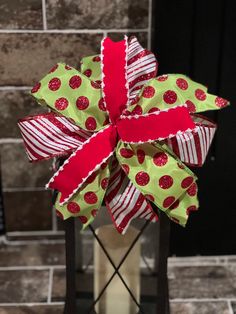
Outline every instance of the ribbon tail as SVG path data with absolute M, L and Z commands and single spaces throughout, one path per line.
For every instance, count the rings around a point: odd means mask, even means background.
M 61 192 L 59 193 L 56 201 L 55 208 L 57 212 L 58 216 L 65 220 L 71 217 L 76 217 L 80 220 L 83 225 L 83 229 L 92 223 L 97 213 L 100 208 L 105 194 L 107 189 L 110 173 L 109 167 L 109 163 L 103 163 L 99 170 L 94 172 L 86 181 L 76 194 L 72 197 L 68 203 L 64 205 L 60 205 Z
M 91 133 L 83 130 L 79 127 L 70 122 L 67 118 L 63 117 L 51 112 L 51 113 L 40 114 L 33 116 L 29 116 L 25 118 L 18 121 L 18 125 L 20 129 L 23 139 L 27 155 L 30 161 L 35 162 L 33 161 L 45 160 L 53 157 L 57 157 L 68 154 L 75 150 L 85 142 L 91 135 Z
M 185 227 L 186 224 L 191 213 L 198 210 L 199 204 L 197 196 L 197 184 L 193 183 L 185 193 L 178 199 L 176 203 L 172 204 L 165 212 L 170 219 L 184 227 Z
M 113 153 L 116 143 L 116 128 L 110 125 L 101 131 L 96 133 L 85 142 L 70 156 L 54 175 L 49 182 L 46 187 L 48 188 L 55 189 L 61 192 L 60 203 L 62 205 L 66 203 L 78 190 L 81 186 L 91 174 L 99 168 Z
M 111 175 L 106 197 L 105 196 L 106 205 L 111 216 L 111 218 L 118 232 L 124 235 L 126 231 L 132 220 L 136 218 L 142 218 L 147 219 L 151 221 L 157 221 L 158 219 L 157 215 L 153 211 L 151 206 L 142 194 L 133 184 L 128 178 L 123 170 L 117 162 L 116 162 L 111 171 Z
M 202 116 L 198 115 L 194 115 L 193 119 L 196 125 L 196 127 L 193 131 L 187 132 L 182 135 L 178 135 L 178 134 L 174 137 L 170 138 L 165 141 L 166 143 L 181 160 L 182 161 L 189 166 L 199 167 L 203 165 L 207 155 L 215 133 L 216 129 L 216 124 Z

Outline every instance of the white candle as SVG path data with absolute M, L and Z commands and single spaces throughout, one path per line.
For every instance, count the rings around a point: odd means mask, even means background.
M 99 314 L 137 314 L 138 309 L 124 285 L 117 274 L 107 288 L 105 292 L 96 306 L 96 312 Z M 115 265 L 118 266 L 121 260 L 126 253 L 134 239 L 137 235 L 139 231 L 130 226 L 125 235 L 120 235 L 115 229 L 113 225 L 107 225 L 100 227 L 95 231 L 102 242 Z M 129 254 L 119 271 L 138 302 L 139 302 L 140 298 L 140 241 L 137 241 L 137 243 Z M 94 297 L 97 298 L 100 292 L 114 272 L 114 269 L 96 240 L 94 238 Z

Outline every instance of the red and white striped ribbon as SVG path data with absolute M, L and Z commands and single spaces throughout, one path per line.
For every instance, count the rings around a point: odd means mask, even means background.
M 138 218 L 142 218 L 147 219 L 151 221 L 158 221 L 157 215 L 153 211 L 151 206 L 143 195 L 132 183 L 128 178 L 117 162 L 114 162 L 111 172 L 111 175 L 106 197 L 106 204 L 110 212 L 113 222 L 120 233 L 124 234 L 133 219 Z
M 69 153 L 77 148 L 85 141 L 91 136 L 90 132 L 84 130 L 72 123 L 66 118 L 53 113 L 47 113 L 34 116 L 30 116 L 24 119 L 21 119 L 18 123 L 24 142 L 27 154 L 31 162 L 63 155 Z
M 137 95 L 140 91 L 144 84 L 150 79 L 155 77 L 157 72 L 157 62 L 154 54 L 149 51 L 144 49 L 139 43 L 136 37 L 131 37 L 128 47 L 127 66 L 127 77 L 129 85 L 129 100 L 132 101 Z
M 216 125 L 209 120 L 199 115 L 194 115 L 193 119 L 196 124 L 195 130 L 178 135 L 172 138 L 167 139 L 166 142 L 168 145 L 181 160 L 188 165 L 193 166 L 202 166 L 205 160 L 212 141 L 216 130 Z

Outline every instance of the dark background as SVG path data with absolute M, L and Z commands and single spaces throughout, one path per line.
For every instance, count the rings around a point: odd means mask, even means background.
M 206 255 L 231 254 L 236 254 L 236 207 L 235 203 L 236 191 L 236 172 L 235 168 L 236 156 L 236 84 L 235 80 L 236 68 L 236 19 L 235 15 L 236 9 L 236 1 L 230 0 L 218 0 L 212 1 L 208 0 L 190 0 L 172 1 L 160 0 L 155 2 L 153 14 L 153 48 L 159 61 L 159 74 L 170 73 L 181 73 L 186 74 L 195 80 L 209 87 L 210 92 L 230 100 L 232 106 L 223 110 L 204 113 L 218 124 L 216 135 L 206 162 L 201 169 L 192 169 L 198 176 L 200 207 L 198 212 L 192 213 L 186 228 L 181 227 L 173 223 L 171 227 L 171 241 L 170 246 L 171 254 L 182 255 L 189 255 L 202 254 Z

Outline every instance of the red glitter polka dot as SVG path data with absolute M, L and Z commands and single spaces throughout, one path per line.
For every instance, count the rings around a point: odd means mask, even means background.
M 137 151 L 137 155 L 138 161 L 140 164 L 144 164 L 143 163 L 145 159 L 145 151 L 141 150 L 143 149 L 138 149 Z
M 206 94 L 203 90 L 199 89 L 196 89 L 195 94 L 195 96 L 198 100 L 203 101 L 206 99 Z
M 192 101 L 188 100 L 185 102 L 187 105 L 187 109 L 188 107 L 189 112 L 196 112 L 196 107 Z
M 168 161 L 168 156 L 167 154 L 162 152 L 159 152 L 155 154 L 153 158 L 153 161 L 156 166 L 160 166 L 160 167 L 165 165 Z
M 69 67 L 71 66 L 65 65 L 65 69 L 67 70 L 71 70 L 73 68 Z
M 105 102 L 104 104 L 104 100 L 105 99 L 101 98 L 98 103 L 98 106 L 101 111 L 106 111 Z
M 103 170 L 107 167 L 108 163 L 108 161 L 105 162 L 101 164 L 101 169 Z
M 121 156 L 125 158 L 129 158 L 133 157 L 134 153 L 133 150 L 126 148 L 121 148 L 120 151 Z
M 52 91 L 55 91 L 59 89 L 61 85 L 61 82 L 59 78 L 54 78 L 50 80 L 48 84 L 48 88 Z
M 90 191 L 91 192 L 86 192 L 84 196 L 84 199 L 86 203 L 91 204 L 95 204 L 98 200 L 97 195 L 95 193 Z
M 92 60 L 95 62 L 100 62 L 101 60 L 100 56 L 95 56 L 95 58 L 94 56 Z
M 97 209 L 93 209 L 91 212 L 91 215 L 94 217 L 97 215 L 98 211 Z
M 185 79 L 181 78 L 178 78 L 176 81 L 176 85 L 182 90 L 186 90 L 188 87 L 188 83 Z
M 56 214 L 60 219 L 64 220 L 64 216 L 63 215 L 60 211 L 56 210 Z
M 189 187 L 194 181 L 194 178 L 190 176 L 188 177 L 186 177 L 186 178 L 182 180 L 181 185 L 182 188 L 185 189 Z
M 86 69 L 83 73 L 85 76 L 90 77 L 92 74 L 92 70 L 90 69 Z
M 157 80 L 160 82 L 166 81 L 168 79 L 168 75 L 163 75 L 158 77 L 157 76 Z
M 225 99 L 220 97 L 216 97 L 215 101 L 216 107 L 217 105 L 220 109 L 221 108 L 225 107 L 228 103 L 229 102 Z
M 49 72 L 50 73 L 51 73 L 55 72 L 58 67 L 58 64 L 57 64 L 51 68 Z
M 170 196 L 166 198 L 163 202 L 163 207 L 166 208 L 170 207 L 175 201 L 175 197 L 174 196 Z
M 31 89 L 31 93 L 35 93 L 38 92 L 39 88 L 40 90 L 41 84 L 39 81 L 38 83 L 34 85 L 35 86 Z
M 191 213 L 189 212 L 196 211 L 197 211 L 197 207 L 194 205 L 190 206 L 189 206 L 186 211 L 186 214 L 188 215 Z
M 135 177 L 135 180 L 138 185 L 143 186 L 147 185 L 149 183 L 150 179 L 149 175 L 147 175 L 149 174 L 143 171 L 141 171 L 137 173 Z
M 85 123 L 85 126 L 87 130 L 94 131 L 96 129 L 97 125 L 96 121 L 94 117 L 88 117 Z
M 189 196 L 195 196 L 197 193 L 197 185 L 198 184 L 194 183 L 188 188 L 187 192 Z
M 109 182 L 109 178 L 103 178 L 101 182 L 101 186 L 103 190 L 106 190 L 107 187 Z
M 122 164 L 122 168 L 127 175 L 129 174 L 130 167 L 126 164 Z
M 78 97 L 76 101 L 76 105 L 79 110 L 86 110 L 84 109 L 88 108 L 89 104 L 89 99 L 85 96 L 81 96 L 79 97 Z
M 94 181 L 97 175 L 97 172 L 96 171 L 90 175 L 86 180 L 86 183 L 90 184 L 91 183 Z
M 75 89 L 79 88 L 82 82 L 82 79 L 79 77 L 81 76 L 75 75 L 71 77 L 69 81 L 69 86 L 73 89 Z
M 153 97 L 155 93 L 155 89 L 151 86 L 146 86 L 148 87 L 145 87 L 142 93 L 142 96 L 146 98 L 151 98 Z
M 91 86 L 96 89 L 100 89 L 101 87 L 101 81 L 99 80 L 95 81 L 91 81 Z
M 64 110 L 68 107 L 69 103 L 67 99 L 63 97 L 59 98 L 55 101 L 55 108 L 58 110 Z
M 165 103 L 169 104 L 173 104 L 175 103 L 177 99 L 177 95 L 174 91 L 170 90 L 168 90 L 164 93 L 163 97 L 163 101 L 164 99 Z
M 177 200 L 168 208 L 171 210 L 172 210 L 176 209 L 179 205 L 180 201 L 178 200 Z
M 75 214 L 80 212 L 80 206 L 75 202 L 69 202 L 67 206 L 67 210 L 71 213 Z
M 153 195 L 150 194 L 146 194 L 145 197 L 149 200 L 153 202 L 155 201 L 155 197 L 154 199 Z
M 148 113 L 154 113 L 160 111 L 160 109 L 156 107 L 151 107 L 153 108 L 149 109 Z
M 168 175 L 166 175 L 162 176 L 159 180 L 159 186 L 163 189 L 169 189 L 173 184 L 173 179 L 172 177 Z
M 143 112 L 141 106 L 140 105 L 136 105 L 132 111 L 132 115 L 142 115 Z
M 81 223 L 86 224 L 88 222 L 88 218 L 85 216 L 80 216 L 78 217 L 81 222 Z

